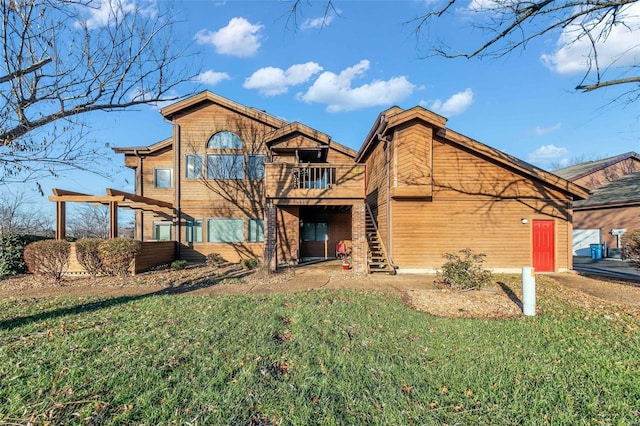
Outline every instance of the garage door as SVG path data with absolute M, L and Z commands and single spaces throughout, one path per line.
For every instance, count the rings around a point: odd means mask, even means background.
M 601 233 L 600 229 L 573 229 L 573 255 L 578 256 L 584 256 L 591 257 L 590 244 L 601 244 Z

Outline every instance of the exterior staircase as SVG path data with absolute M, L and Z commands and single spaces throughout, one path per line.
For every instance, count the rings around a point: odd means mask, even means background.
M 381 273 L 379 272 L 390 273 L 396 271 L 390 264 L 384 245 L 380 237 L 377 226 L 370 208 L 368 204 L 366 204 L 365 225 L 365 230 L 367 242 L 367 267 L 369 273 Z

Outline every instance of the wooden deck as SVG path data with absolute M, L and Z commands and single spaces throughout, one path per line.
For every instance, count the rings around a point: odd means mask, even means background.
M 340 202 L 347 200 L 363 200 L 365 193 L 365 166 L 360 164 L 335 164 L 329 163 L 307 164 L 285 163 L 267 163 L 265 167 L 265 175 L 266 197 L 273 200 L 275 204 L 306 205 L 316 204 L 321 200 L 323 204 L 327 204 L 334 200 Z

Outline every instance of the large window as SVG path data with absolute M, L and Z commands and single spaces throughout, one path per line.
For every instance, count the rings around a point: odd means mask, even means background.
M 156 188 L 172 188 L 172 168 L 155 168 L 154 171 L 154 184 Z
M 154 222 L 154 239 L 160 241 L 168 241 L 172 240 L 172 222 Z
M 248 236 L 248 242 L 264 242 L 264 223 L 263 219 L 249 219 Z
M 239 136 L 234 133 L 226 131 L 215 133 L 210 139 L 207 144 L 207 149 L 243 149 L 243 143 Z
M 249 179 L 255 180 L 259 180 L 264 178 L 264 174 L 265 168 L 264 163 L 265 155 L 248 155 L 247 164 L 247 174 Z
M 185 175 L 187 179 L 197 179 L 202 178 L 203 168 L 203 157 L 199 154 L 185 154 Z
M 202 242 L 203 232 L 203 224 L 202 219 L 191 219 L 186 221 L 186 242 L 193 242 L 198 243 Z
M 328 237 L 328 226 L 326 222 L 319 222 L 315 223 L 311 222 L 305 222 L 303 225 L 303 241 L 325 241 Z
M 236 179 L 244 179 L 244 159 L 243 155 L 213 154 L 207 155 L 207 179 L 214 179 L 225 180 Z
M 207 224 L 207 228 L 208 242 L 217 243 L 236 243 L 244 241 L 244 220 L 235 218 L 217 218 L 213 219 L 208 219 Z

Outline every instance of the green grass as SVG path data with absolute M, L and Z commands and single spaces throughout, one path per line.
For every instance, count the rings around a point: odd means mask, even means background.
M 544 315 L 510 320 L 455 320 L 438 318 L 406 308 L 399 299 L 390 296 L 344 291 L 313 292 L 290 295 L 207 297 L 180 295 L 120 297 L 106 300 L 71 298 L 27 300 L 0 300 L 0 423 L 96 424 L 296 424 L 498 424 L 515 425 L 640 424 L 640 342 L 637 318 L 623 313 L 597 313 L 549 298 L 541 301 Z

